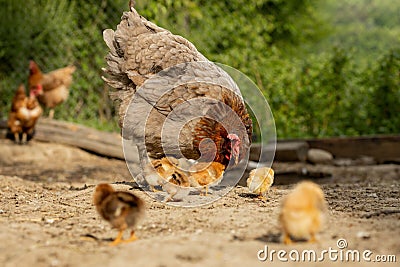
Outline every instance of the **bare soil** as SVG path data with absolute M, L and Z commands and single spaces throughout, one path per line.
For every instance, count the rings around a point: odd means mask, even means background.
M 349 166 L 312 165 L 300 163 L 275 163 L 273 167 L 276 171 L 302 170 L 329 173 L 331 177 L 314 180 L 322 186 L 329 204 L 329 215 L 324 231 L 320 233 L 318 244 L 299 243 L 289 246 L 280 243 L 280 230 L 277 220 L 282 199 L 292 187 L 291 180 L 286 181 L 284 176 L 276 176 L 277 182 L 270 191 L 266 202 L 261 201 L 248 192 L 245 187 L 238 186 L 222 199 L 209 205 L 198 208 L 184 208 L 172 207 L 155 201 L 142 191 L 132 186 L 133 180 L 128 171 L 125 162 L 96 156 L 76 148 L 48 143 L 32 142 L 23 147 L 5 140 L 0 141 L 0 266 L 196 266 L 335 266 L 339 265 L 360 266 L 397 266 L 400 259 L 400 165 L 381 165 Z M 92 204 L 93 188 L 100 182 L 112 183 L 115 188 L 135 192 L 147 202 L 146 215 L 135 231 L 140 240 L 110 248 L 108 244 L 118 233 L 98 216 Z M 262 262 L 257 259 L 257 252 L 267 246 L 269 250 L 283 250 L 288 253 L 294 249 L 298 250 L 313 249 L 319 252 L 330 247 L 338 250 L 337 241 L 342 237 L 349 244 L 345 250 L 372 250 L 371 260 L 377 255 L 395 255 L 398 263 L 334 262 L 327 257 L 324 262 L 281 262 L 276 258 Z

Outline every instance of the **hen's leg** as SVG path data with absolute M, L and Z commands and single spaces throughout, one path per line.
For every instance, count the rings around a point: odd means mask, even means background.
M 122 238 L 124 230 L 120 230 L 117 237 L 114 239 L 115 240 L 108 245 L 110 246 L 114 246 L 118 245 L 118 244 L 123 242 Z
M 25 133 L 22 133 L 22 138 L 21 142 L 22 144 L 26 144 L 27 142 L 27 133 L 23 132 Z
M 54 109 L 50 109 L 49 114 L 49 119 L 53 119 L 54 115 Z
M 130 238 L 126 240 L 125 240 L 122 242 L 129 243 L 127 242 L 132 242 L 138 239 L 135 234 L 134 230 L 132 230 L 131 233 Z
M 19 133 L 14 133 L 14 142 L 18 144 L 20 143 L 20 140 Z

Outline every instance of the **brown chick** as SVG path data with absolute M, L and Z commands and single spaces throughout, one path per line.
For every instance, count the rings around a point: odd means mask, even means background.
M 274 172 L 272 168 L 266 167 L 262 167 L 260 168 L 254 169 L 251 171 L 247 180 L 247 186 L 252 193 L 254 193 L 258 194 L 260 199 L 264 200 L 266 199 L 265 194 L 266 196 L 266 193 L 272 185 L 274 181 Z
M 68 98 L 69 92 L 69 88 L 72 82 L 72 74 L 75 72 L 76 68 L 75 66 L 69 66 L 62 68 L 54 70 L 48 73 L 42 73 L 39 67 L 34 61 L 30 61 L 29 70 L 30 70 L 29 77 L 29 90 L 37 93 L 39 102 L 48 108 L 50 108 L 49 118 L 53 118 L 54 114 L 54 108 L 58 105 L 63 102 Z
M 190 185 L 188 177 L 186 173 L 175 166 L 171 171 L 169 176 L 164 180 L 161 183 L 163 190 L 167 192 L 168 196 L 165 198 L 164 202 L 167 202 L 173 200 L 180 200 L 186 197 L 190 192 Z
M 93 198 L 93 201 L 100 216 L 111 224 L 113 228 L 120 230 L 116 239 L 109 245 L 113 246 L 123 242 L 130 242 L 137 239 L 133 230 L 131 230 L 131 234 L 129 239 L 125 240 L 122 239 L 123 234 L 126 229 L 134 227 L 143 215 L 144 211 L 144 201 L 132 193 L 119 191 L 115 191 L 111 185 L 107 184 L 100 184 L 96 187 Z
M 220 163 L 216 162 L 206 163 L 207 162 L 202 162 L 194 165 L 189 169 L 190 173 L 189 179 L 191 186 L 196 187 L 205 187 L 205 194 L 207 197 L 208 191 L 208 187 L 212 184 L 217 184 L 221 181 L 224 172 L 225 166 Z
M 290 194 L 287 195 L 284 199 L 279 219 L 282 226 L 283 232 L 283 242 L 286 244 L 291 244 L 293 240 L 307 240 L 310 242 L 316 242 L 315 236 L 321 229 L 323 222 L 324 213 L 326 209 L 326 204 L 323 191 L 317 184 L 309 181 L 305 181 L 299 183 Z
M 42 113 L 42 109 L 37 101 L 35 93 L 33 91 L 28 98 L 25 93 L 25 88 L 22 83 L 17 90 L 15 95 L 12 101 L 11 110 L 9 114 L 8 122 L 8 126 L 11 132 L 14 136 L 14 140 L 16 143 L 20 143 L 24 144 L 27 143 L 28 137 L 33 135 L 35 126 L 37 121 Z M 20 135 L 22 135 L 22 140 L 20 140 Z

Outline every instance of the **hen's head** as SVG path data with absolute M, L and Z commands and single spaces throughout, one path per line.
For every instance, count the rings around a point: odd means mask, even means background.
M 31 86 L 29 91 L 31 97 L 36 97 L 43 94 L 43 88 L 41 84 L 39 84 Z
M 28 78 L 29 85 L 29 89 L 31 93 L 32 94 L 39 95 L 43 94 L 42 82 L 43 76 L 43 75 L 40 69 L 37 64 L 33 61 L 31 59 L 29 66 L 29 80 Z
M 37 64 L 32 60 L 30 60 L 29 67 L 29 69 L 30 75 L 34 75 L 35 74 L 40 73 L 40 70 Z
M 240 147 L 241 141 L 237 134 L 232 133 L 227 135 L 227 139 L 230 140 L 230 155 L 226 155 L 226 157 L 230 160 L 233 158 L 235 160 L 235 164 L 238 164 L 239 160 L 240 151 Z

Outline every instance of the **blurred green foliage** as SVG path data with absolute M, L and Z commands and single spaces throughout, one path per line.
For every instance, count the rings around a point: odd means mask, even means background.
M 136 8 L 140 14 L 159 25 L 185 37 L 195 44 L 197 48 L 211 60 L 232 66 L 247 74 L 260 88 L 271 106 L 275 118 L 278 136 L 281 138 L 400 133 L 400 3 L 389 0 L 368 0 L 327 1 L 307 0 L 292 1 L 276 0 L 218 0 L 137 0 Z M 0 0 L 1 7 L 0 14 L 0 118 L 6 118 L 12 96 L 18 85 L 27 81 L 29 59 L 36 60 L 45 72 L 73 63 L 78 67 L 68 101 L 56 109 L 56 118 L 83 123 L 106 130 L 117 130 L 112 105 L 107 95 L 108 89 L 101 80 L 101 67 L 105 66 L 104 57 L 108 50 L 102 39 L 102 29 L 116 28 L 123 10 L 128 10 L 128 0 L 15 0 Z

